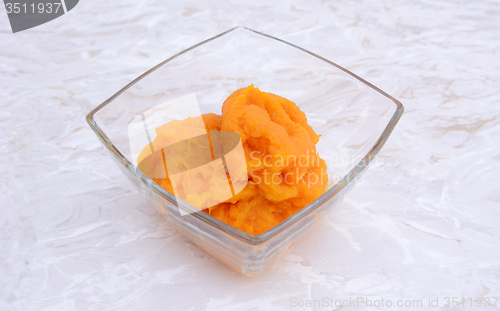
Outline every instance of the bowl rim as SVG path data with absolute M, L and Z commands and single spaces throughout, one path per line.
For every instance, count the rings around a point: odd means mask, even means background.
M 384 130 L 376 142 L 364 157 L 344 177 L 317 199 L 271 229 L 259 235 L 251 235 L 227 224 L 202 211 L 183 216 L 184 217 L 195 217 L 245 243 L 252 245 L 257 245 L 265 243 L 299 221 L 304 217 L 310 214 L 339 193 L 360 174 L 377 154 L 384 144 L 396 125 L 404 111 L 403 105 L 393 97 L 367 81 L 337 64 L 306 49 L 286 41 L 243 26 L 237 26 L 196 44 L 170 57 L 148 70 L 126 85 L 91 111 L 86 117 L 86 121 L 104 145 L 111 153 L 125 168 L 138 177 L 151 188 L 158 195 L 170 202 L 176 204 L 175 196 L 160 186 L 139 170 L 117 149 L 108 137 L 95 122 L 94 115 L 101 110 L 116 98 L 139 81 L 157 69 L 178 57 L 200 46 L 237 30 L 247 31 L 278 41 L 300 50 L 337 68 L 386 97 L 395 103 L 396 109 Z

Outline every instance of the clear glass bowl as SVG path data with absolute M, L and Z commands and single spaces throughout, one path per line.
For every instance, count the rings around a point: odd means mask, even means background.
M 87 115 L 87 122 L 123 172 L 152 205 L 194 243 L 230 267 L 246 275 L 253 276 L 259 274 L 287 253 L 299 239 L 324 217 L 342 198 L 352 186 L 354 180 L 372 160 L 386 141 L 402 114 L 404 109 L 401 103 L 381 90 L 340 66 L 311 52 L 284 41 L 244 27 L 236 27 L 191 47 L 155 66 L 121 89 Z M 329 182 L 327 191 L 315 201 L 267 232 L 259 235 L 249 235 L 203 212 L 181 215 L 177 206 L 175 197 L 137 169 L 137 158 L 130 145 L 128 130 L 130 122 L 145 111 L 166 102 L 190 94 L 196 95 L 201 113 L 214 112 L 220 114 L 222 103 L 232 92 L 252 84 L 263 91 L 277 94 L 294 102 L 306 113 L 309 124 L 321 137 L 317 147 L 318 155 L 327 162 Z

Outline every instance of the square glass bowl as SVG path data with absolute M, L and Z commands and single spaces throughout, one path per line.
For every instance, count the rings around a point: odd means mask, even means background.
M 404 111 L 401 103 L 376 87 L 336 64 L 313 53 L 284 41 L 244 27 L 236 27 L 193 46 L 171 57 L 152 68 L 124 87 L 88 114 L 86 120 L 118 166 L 154 207 L 194 243 L 230 267 L 248 276 L 258 275 L 286 254 L 300 238 L 322 219 L 342 198 L 354 183 L 354 179 L 362 172 L 382 147 Z M 174 196 L 137 169 L 137 156 L 130 144 L 129 133 L 130 123 L 149 110 L 162 104 L 183 105 L 177 99 L 195 94 L 201 113 L 213 112 L 220 114 L 223 101 L 234 91 L 252 84 L 263 91 L 279 95 L 296 103 L 307 116 L 309 125 L 321 136 L 317 148 L 318 155 L 327 162 L 329 183 L 324 194 L 316 200 L 272 229 L 260 235 L 250 235 L 216 219 L 203 211 L 185 215 L 180 213 Z M 163 114 L 160 124 L 176 119 L 174 115 Z

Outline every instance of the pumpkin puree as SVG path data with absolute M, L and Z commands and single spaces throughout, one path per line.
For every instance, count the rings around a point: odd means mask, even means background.
M 316 199 L 324 193 L 328 180 L 325 161 L 316 154 L 316 145 L 320 138 L 308 124 L 305 114 L 292 102 L 280 96 L 263 92 L 251 85 L 233 92 L 223 103 L 222 116 L 211 113 L 202 115 L 206 131 L 227 131 L 237 133 L 240 137 L 245 155 L 248 182 L 243 190 L 223 202 L 204 210 L 212 216 L 234 227 L 250 234 L 256 235 L 266 232 Z M 184 129 L 193 125 L 193 117 L 180 121 L 172 121 L 156 129 L 157 136 L 152 145 L 165 145 L 171 137 L 177 140 L 183 135 Z M 174 193 L 168 174 L 166 178 L 151 178 L 169 192 Z M 152 168 L 138 166 L 149 177 Z M 144 154 L 150 147 L 146 146 L 138 161 L 144 158 Z M 193 187 L 199 186 L 200 182 L 192 182 Z M 202 176 L 206 183 L 210 176 Z M 154 161 L 161 161 L 161 155 Z

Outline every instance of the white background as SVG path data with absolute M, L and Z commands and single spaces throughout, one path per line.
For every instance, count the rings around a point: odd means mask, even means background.
M 292 2 L 254 1 L 245 4 L 241 1 L 81 1 L 70 13 L 39 27 L 12 34 L 3 5 L 0 12 L 0 310 L 332 310 L 336 307 L 294 308 L 294 301 L 366 297 L 396 301 L 422 299 L 423 307 L 405 309 L 427 310 L 429 299 L 438 299 L 441 310 L 448 299 L 500 297 L 500 232 L 499 228 L 500 188 L 500 6 L 498 1 L 314 1 Z M 407 110 L 378 157 L 378 162 L 366 171 L 364 178 L 326 220 L 286 257 L 262 275 L 252 279 L 237 274 L 190 243 L 154 210 L 120 173 L 84 120 L 86 114 L 118 89 L 149 68 L 181 50 L 239 24 L 290 41 L 342 65 L 400 100 Z M 342 309 L 363 310 L 363 304 Z

